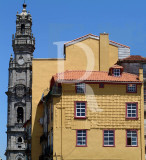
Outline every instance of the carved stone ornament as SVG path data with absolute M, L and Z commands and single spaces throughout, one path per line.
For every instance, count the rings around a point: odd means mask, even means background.
M 16 88 L 16 96 L 22 98 L 25 94 L 25 86 L 23 85 L 17 85 Z
M 24 63 L 24 60 L 22 56 L 20 56 L 18 60 L 18 64 L 21 65 L 25 64 Z

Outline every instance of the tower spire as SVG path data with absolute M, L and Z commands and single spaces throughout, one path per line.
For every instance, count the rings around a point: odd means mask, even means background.
M 23 7 L 23 9 L 26 9 L 27 5 L 25 2 L 25 0 L 24 0 Z

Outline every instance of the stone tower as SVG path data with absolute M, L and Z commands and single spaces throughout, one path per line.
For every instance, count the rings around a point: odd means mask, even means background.
M 13 34 L 12 39 L 12 45 L 14 53 L 14 58 L 11 56 L 9 64 L 9 79 L 8 90 L 6 93 L 8 97 L 8 103 L 7 136 L 7 145 L 6 154 L 7 160 L 25 160 L 26 158 L 25 149 L 26 151 L 26 146 L 24 140 L 25 135 L 25 131 L 23 127 L 23 125 L 26 121 L 30 119 L 31 113 L 31 103 L 32 99 L 31 94 L 32 96 L 31 90 L 32 84 L 32 61 L 33 53 L 35 49 L 35 39 L 33 36 L 31 28 L 32 26 L 32 18 L 29 12 L 26 11 L 27 4 L 23 4 L 23 8 L 22 13 L 15 15 L 17 16 L 16 23 L 16 30 L 15 37 Z

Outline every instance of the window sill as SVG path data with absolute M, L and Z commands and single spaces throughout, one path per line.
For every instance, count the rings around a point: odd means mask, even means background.
M 74 119 L 87 119 L 87 117 L 74 117 Z
M 128 92 L 128 91 L 125 93 L 138 93 L 136 91 L 134 92 Z
M 102 147 L 115 147 L 115 145 L 105 145 Z
M 85 94 L 85 91 L 84 93 L 80 93 L 76 92 L 76 94 Z
M 82 146 L 84 145 L 76 145 L 76 147 L 87 147 L 87 145 Z
M 126 117 L 126 120 L 138 120 L 137 116 L 136 118 L 132 118 Z
M 126 145 L 126 147 L 139 147 L 137 146 L 136 146 Z

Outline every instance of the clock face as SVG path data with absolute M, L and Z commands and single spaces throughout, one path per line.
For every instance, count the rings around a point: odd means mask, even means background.
M 19 66 L 20 65 L 23 65 L 24 63 L 24 59 L 22 58 L 21 57 L 18 61 Z

